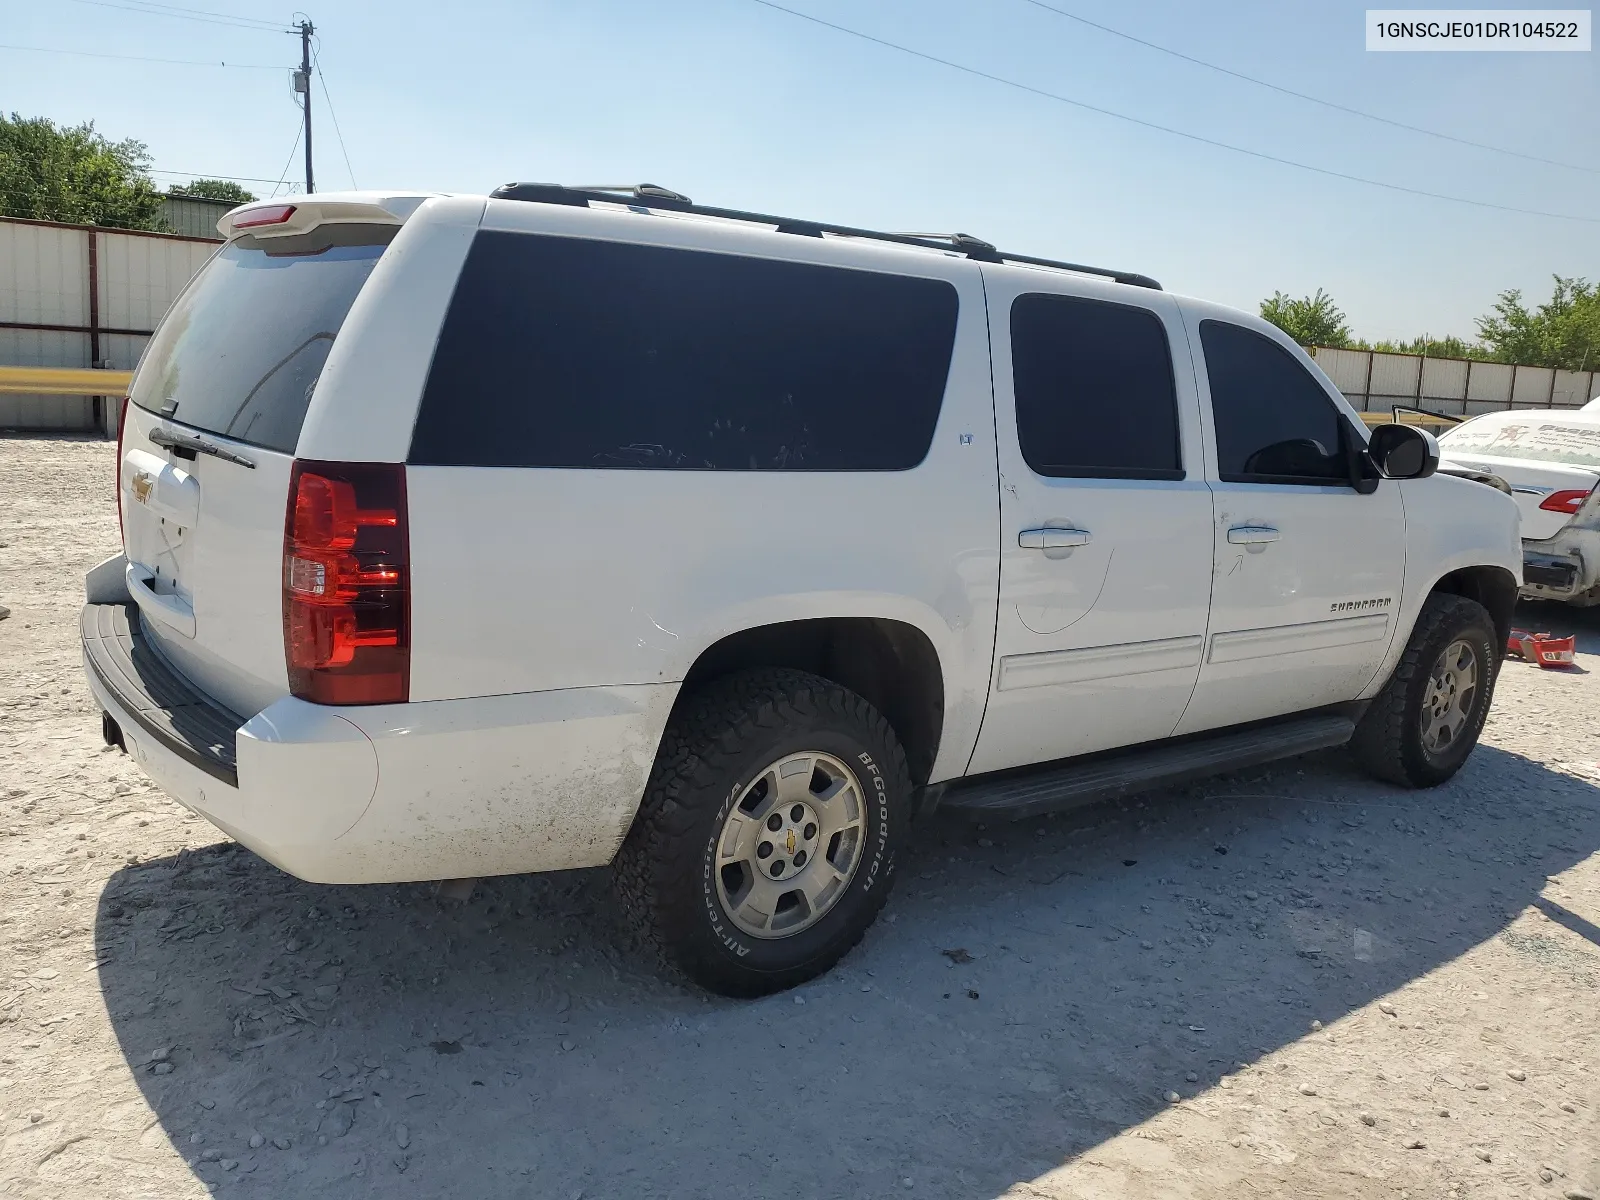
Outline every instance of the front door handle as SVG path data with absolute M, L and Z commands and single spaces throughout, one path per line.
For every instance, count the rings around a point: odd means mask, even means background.
M 1241 545 L 1264 544 L 1278 541 L 1281 535 L 1276 528 L 1263 525 L 1238 525 L 1230 528 L 1227 532 L 1227 541 L 1231 544 Z
M 1020 531 L 1018 535 L 1018 547 L 1025 549 L 1043 550 L 1066 549 L 1087 545 L 1092 539 L 1089 531 L 1073 528 L 1040 528 Z

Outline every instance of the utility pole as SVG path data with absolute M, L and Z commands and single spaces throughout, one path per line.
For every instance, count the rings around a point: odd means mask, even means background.
M 311 38 L 315 31 L 314 26 L 308 18 L 297 23 L 302 45 L 302 64 L 295 78 L 295 89 L 303 96 L 303 136 L 305 151 L 305 190 L 308 194 L 314 192 L 313 154 L 312 137 Z

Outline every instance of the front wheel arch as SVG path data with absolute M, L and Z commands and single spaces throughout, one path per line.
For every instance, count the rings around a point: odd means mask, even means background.
M 1448 780 L 1460 769 L 1476 744 L 1487 716 L 1505 645 L 1488 610 L 1473 598 L 1437 591 L 1427 598 L 1391 676 L 1360 718 L 1349 747 L 1357 763 L 1371 776 L 1407 788 L 1434 787 Z M 1424 710 L 1430 702 L 1430 682 L 1443 653 L 1457 641 L 1468 643 L 1479 660 L 1477 692 L 1467 721 L 1446 751 L 1425 745 Z
M 1516 576 L 1501 566 L 1479 565 L 1460 568 L 1443 575 L 1429 589 L 1429 596 L 1440 594 L 1461 596 L 1477 602 L 1489 613 L 1499 637 L 1501 654 L 1508 640 L 1520 588 Z

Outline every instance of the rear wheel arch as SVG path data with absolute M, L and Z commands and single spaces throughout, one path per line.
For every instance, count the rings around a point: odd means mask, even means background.
M 857 944 L 880 912 L 892 884 L 897 850 L 905 839 L 912 789 L 903 748 L 885 718 L 866 699 L 833 681 L 790 668 L 734 670 L 695 687 L 675 710 L 638 814 L 612 866 L 621 912 L 642 942 L 670 969 L 719 994 L 751 998 L 793 986 L 826 971 Z
M 925 632 L 906 622 L 875 617 L 836 617 L 797 620 L 751 627 L 720 638 L 701 652 L 684 678 L 679 699 L 726 675 L 761 668 L 791 668 L 829 679 L 866 699 L 888 722 L 905 751 L 914 784 L 926 784 L 938 754 L 944 728 L 945 690 L 943 670 L 937 651 Z

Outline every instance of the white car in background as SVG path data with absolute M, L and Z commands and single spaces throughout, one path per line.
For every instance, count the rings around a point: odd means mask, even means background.
M 1580 410 L 1519 410 L 1482 415 L 1453 428 L 1440 437 L 1441 470 L 1464 469 L 1500 477 L 1509 485 L 1519 508 L 1524 552 L 1524 596 L 1588 606 L 1600 604 L 1600 477 L 1600 400 L 1600 396 Z

